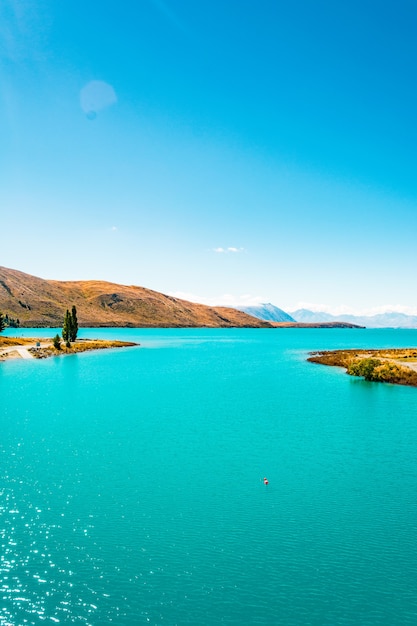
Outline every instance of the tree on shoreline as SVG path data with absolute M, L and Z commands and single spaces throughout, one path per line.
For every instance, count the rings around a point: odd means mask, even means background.
M 75 305 L 73 305 L 72 308 L 71 315 L 70 336 L 70 341 L 75 341 L 78 333 L 78 325 L 77 314 Z
M 70 347 L 70 341 L 75 342 L 78 332 L 78 323 L 75 304 L 73 305 L 71 313 L 67 308 L 64 318 L 63 326 L 62 331 L 62 337 L 66 343 L 66 347 Z
M 65 342 L 67 347 L 71 346 L 70 345 L 69 336 L 70 338 L 70 313 L 68 309 L 67 308 L 64 318 L 63 326 L 62 331 L 62 337 Z
M 2 312 L 0 312 L 0 334 L 5 328 L 5 323 L 4 318 Z

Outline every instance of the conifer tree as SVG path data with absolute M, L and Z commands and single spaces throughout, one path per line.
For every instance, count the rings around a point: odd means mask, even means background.
M 73 305 L 71 313 L 67 308 L 64 318 L 63 326 L 62 331 L 62 336 L 65 342 L 67 347 L 69 347 L 71 342 L 75 342 L 78 332 L 78 325 L 77 314 L 75 305 Z
M 77 314 L 75 304 L 74 306 L 73 304 L 72 309 L 70 316 L 71 321 L 70 326 L 69 340 L 73 342 L 75 341 L 78 333 L 78 325 Z
M 5 328 L 5 323 L 4 318 L 2 313 L 0 311 L 0 332 L 2 332 Z
M 69 345 L 71 328 L 71 315 L 68 309 L 67 308 L 64 318 L 63 326 L 62 331 L 62 336 L 67 346 Z

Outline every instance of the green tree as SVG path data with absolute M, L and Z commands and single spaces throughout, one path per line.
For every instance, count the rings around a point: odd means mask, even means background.
M 73 304 L 72 309 L 70 316 L 71 321 L 70 326 L 70 335 L 69 340 L 73 342 L 75 341 L 78 333 L 78 325 L 77 314 L 75 304 L 74 306 Z
M 53 338 L 53 345 L 55 349 L 60 350 L 61 348 L 61 342 L 59 334 L 55 334 L 57 335 Z
M 63 326 L 62 331 L 62 337 L 65 342 L 66 342 L 66 346 L 69 347 L 70 343 L 71 323 L 71 315 L 68 309 L 67 308 L 64 318 Z
M 66 347 L 70 347 L 70 342 L 75 342 L 78 332 L 78 325 L 77 314 L 75 305 L 73 305 L 71 312 L 67 309 L 64 318 L 63 326 L 62 331 L 62 337 L 66 343 Z
M 5 328 L 5 323 L 4 318 L 2 313 L 0 311 L 0 332 L 2 332 Z

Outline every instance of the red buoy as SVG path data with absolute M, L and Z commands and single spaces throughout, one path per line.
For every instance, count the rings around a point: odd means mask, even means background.
M 268 479 L 265 477 L 263 479 L 263 483 L 266 485 L 270 484 L 269 483 Z

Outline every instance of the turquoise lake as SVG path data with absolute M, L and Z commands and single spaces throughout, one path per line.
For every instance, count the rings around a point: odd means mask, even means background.
M 392 626 L 417 625 L 417 389 L 373 383 L 349 377 L 343 371 L 306 362 L 309 350 L 351 347 L 417 347 L 417 330 L 238 329 L 216 330 L 81 329 L 80 337 L 125 339 L 140 342 L 140 347 L 89 353 L 37 361 L 18 360 L 0 363 L 1 456 L 0 513 L 1 554 L 0 571 L 0 625 L 79 624 L 96 626 L 177 625 Z M 56 330 L 20 329 L 9 335 L 53 336 Z

